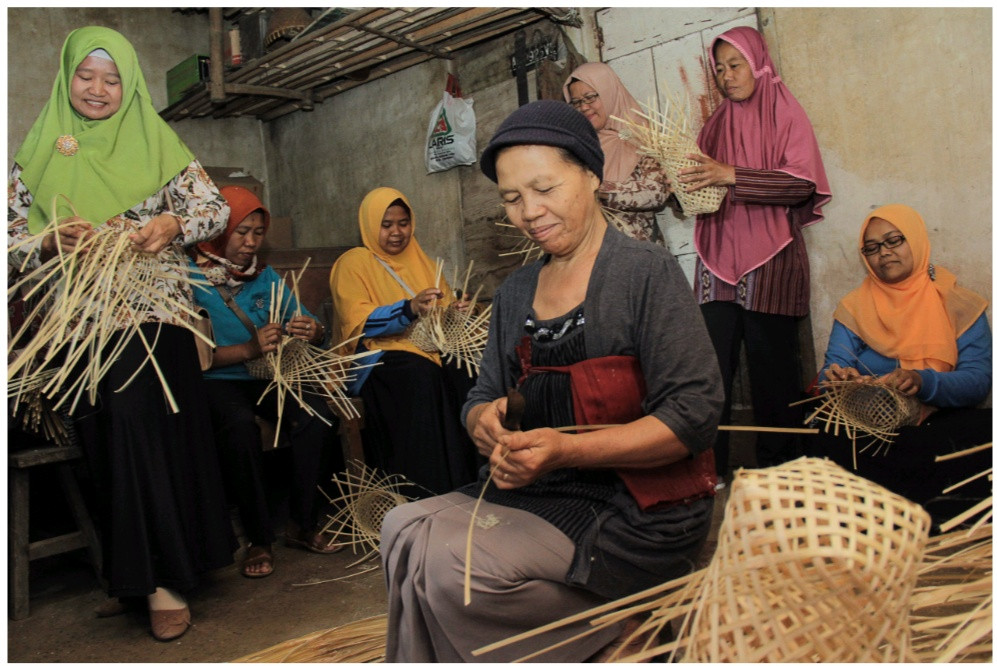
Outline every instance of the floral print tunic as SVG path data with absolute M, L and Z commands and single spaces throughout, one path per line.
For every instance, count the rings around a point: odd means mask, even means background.
M 223 232 L 228 221 L 229 207 L 199 162 L 194 160 L 165 186 L 134 207 L 105 222 L 103 226 L 121 227 L 122 231 L 136 224 L 140 228 L 162 213 L 172 212 L 179 216 L 184 233 L 158 254 L 161 272 L 155 279 L 155 288 L 171 298 L 192 306 L 194 297 L 186 280 L 188 273 L 184 248 L 209 239 Z M 8 253 L 8 284 L 23 264 L 25 272 L 40 266 L 39 252 L 42 235 L 32 236 L 28 230 L 27 219 L 33 196 L 21 179 L 21 166 L 15 163 L 10 174 L 8 192 L 8 247 L 26 240 L 30 242 Z M 182 325 L 190 319 L 185 312 L 165 311 L 137 295 L 132 305 L 142 315 L 145 321 Z
M 604 207 L 608 209 L 616 219 L 610 221 L 623 233 L 635 239 L 649 241 L 665 246 L 663 235 L 657 223 L 655 214 L 664 207 L 670 192 L 663 169 L 653 158 L 644 156 L 638 163 L 628 180 L 617 182 L 604 181 L 600 187 L 599 195 Z

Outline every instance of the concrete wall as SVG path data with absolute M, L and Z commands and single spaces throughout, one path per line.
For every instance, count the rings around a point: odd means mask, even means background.
M 379 186 L 396 187 L 410 199 L 417 218 L 416 237 L 429 256 L 445 260 L 448 275 L 455 265 L 464 266 L 463 244 L 459 241 L 462 227 L 458 181 L 460 171 L 474 167 L 462 167 L 427 175 L 424 157 L 429 116 L 440 99 L 446 82 L 446 63 L 432 60 L 330 98 L 310 113 L 294 113 L 263 125 L 268 144 L 272 146 L 269 158 L 270 173 L 275 186 L 270 193 L 274 205 L 294 219 L 295 246 L 359 245 L 358 208 L 364 194 Z
M 876 206 L 896 202 L 908 204 L 922 213 L 930 232 L 933 261 L 954 271 L 961 283 L 990 299 L 992 292 L 992 10 L 988 8 L 962 9 L 776 9 L 760 11 L 762 28 L 774 51 L 779 72 L 807 111 L 818 137 L 834 198 L 825 209 L 826 221 L 809 228 L 807 237 L 813 274 L 812 307 L 815 348 L 825 350 L 836 301 L 858 284 L 865 270 L 855 249 L 861 220 Z
M 208 14 L 183 15 L 166 8 L 139 9 L 135 8 L 9 8 L 7 16 L 8 97 L 7 136 L 8 167 L 38 114 L 49 97 L 58 71 L 61 49 L 66 36 L 74 29 L 89 25 L 101 25 L 120 31 L 135 47 L 155 109 L 166 107 L 166 71 L 193 53 L 208 54 Z M 219 120 L 207 119 L 178 121 L 170 124 L 204 165 L 240 167 L 263 182 L 267 180 L 260 123 L 252 118 Z

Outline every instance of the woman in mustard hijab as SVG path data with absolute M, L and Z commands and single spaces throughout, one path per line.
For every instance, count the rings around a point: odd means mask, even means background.
M 899 435 L 885 453 L 872 447 L 857 453 L 855 472 L 925 506 L 937 522 L 952 511 L 953 502 L 937 499 L 943 489 L 991 466 L 991 452 L 936 463 L 934 457 L 992 441 L 992 409 L 976 409 L 990 394 L 992 382 L 992 336 L 986 315 L 987 300 L 957 284 L 953 273 L 930 262 L 930 244 L 923 219 L 913 208 L 898 203 L 876 208 L 862 224 L 859 247 L 867 272 L 863 283 L 839 301 L 820 379 L 827 381 L 855 380 L 886 384 L 918 399 L 922 405 L 919 425 L 899 428 Z M 815 443 L 814 454 L 827 456 L 849 469 L 853 468 L 851 441 L 823 434 Z M 985 478 L 983 482 L 961 489 L 962 495 L 990 494 Z
M 475 449 L 460 423 L 460 410 L 471 384 L 464 370 L 458 370 L 451 364 L 442 364 L 439 354 L 420 350 L 408 339 L 408 328 L 433 307 L 447 307 L 455 297 L 443 278 L 436 289 L 435 263 L 424 253 L 414 236 L 415 216 L 406 197 L 394 188 L 380 187 L 367 194 L 359 207 L 359 223 L 363 247 L 353 248 L 341 256 L 331 270 L 330 284 L 335 312 L 333 344 L 358 337 L 345 348 L 345 353 L 375 349 L 379 353 L 365 359 L 366 365 L 350 388 L 351 394 L 362 396 L 365 408 L 364 442 L 366 463 L 385 472 L 401 474 L 416 484 L 420 493 L 442 494 L 473 480 L 479 463 Z
M 8 190 L 9 242 L 34 239 L 9 257 L 9 265 L 35 267 L 58 249 L 71 253 L 81 237 L 100 226 L 135 227 L 129 236 L 136 249 L 157 255 L 162 273 L 155 287 L 191 304 L 190 287 L 181 280 L 187 264 L 183 249 L 224 230 L 230 209 L 193 155 L 154 109 L 133 47 L 119 32 L 95 25 L 71 32 L 62 49 L 60 70 L 49 99 L 15 157 Z M 144 316 L 143 335 L 156 341 L 152 352 L 180 409 L 171 414 L 147 353 L 138 336 L 125 346 L 98 388 L 97 404 L 78 407 L 74 416 L 94 484 L 109 596 L 149 606 L 153 636 L 166 641 L 183 635 L 190 623 L 190 613 L 182 593 L 195 587 L 200 573 L 230 564 L 236 546 L 224 497 L 194 337 L 182 324 L 183 313 L 159 311 L 138 294 L 131 305 Z M 53 219 L 67 218 L 70 208 L 54 207 L 54 202 L 72 202 L 75 224 L 55 234 L 40 234 Z M 110 600 L 97 611 L 102 617 L 126 609 L 121 601 Z

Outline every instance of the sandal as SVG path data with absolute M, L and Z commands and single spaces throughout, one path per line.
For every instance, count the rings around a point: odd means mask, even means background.
M 267 546 L 257 546 L 250 544 L 247 550 L 246 556 L 241 564 L 240 569 L 242 575 L 249 578 L 262 578 L 271 575 L 274 569 L 273 564 L 273 556 L 271 547 Z M 259 567 L 262 564 L 263 570 L 252 571 L 251 569 Z
M 343 549 L 345 545 L 332 542 L 331 538 L 324 536 L 321 531 L 317 530 L 299 532 L 298 538 L 291 537 L 290 533 L 285 533 L 285 546 L 292 547 L 303 549 L 318 554 L 330 554 L 338 552 Z

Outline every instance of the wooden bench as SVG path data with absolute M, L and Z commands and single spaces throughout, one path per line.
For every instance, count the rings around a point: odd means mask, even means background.
M 99 580 L 102 560 L 101 547 L 93 522 L 87 509 L 71 465 L 83 455 L 80 445 L 34 447 L 9 453 L 9 524 L 8 528 L 10 579 L 9 598 L 12 620 L 26 619 L 30 614 L 29 597 L 29 565 L 31 561 L 80 549 L 88 549 L 92 567 Z M 32 542 L 29 535 L 30 515 L 30 474 L 32 469 L 44 465 L 56 465 L 60 483 L 77 527 L 76 531 Z

